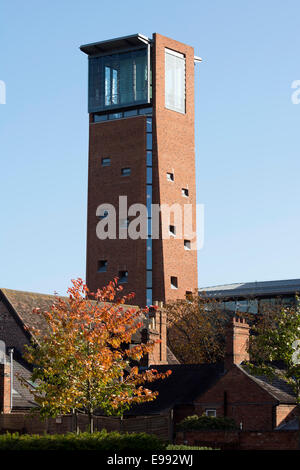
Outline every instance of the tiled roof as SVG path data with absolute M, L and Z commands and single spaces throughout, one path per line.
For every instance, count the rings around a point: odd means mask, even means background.
M 195 364 L 189 365 L 183 364 L 179 364 L 156 366 L 151 367 L 161 373 L 171 369 L 172 374 L 164 380 L 158 380 L 146 386 L 153 391 L 158 391 L 159 395 L 154 401 L 147 403 L 135 406 L 126 413 L 132 415 L 155 414 L 172 408 L 176 405 L 183 404 L 192 404 L 197 397 L 206 391 L 223 375 L 224 367 L 223 363 L 217 364 Z
M 61 298 L 67 301 L 69 297 L 64 297 L 53 295 L 14 290 L 2 288 L 0 290 L 7 300 L 24 327 L 34 327 L 42 330 L 46 328 L 46 324 L 42 316 L 33 313 L 33 308 L 38 308 L 42 311 L 49 311 L 56 299 Z M 140 335 L 138 333 L 132 338 L 135 342 L 140 339 Z M 123 305 L 124 308 L 137 308 L 139 307 L 128 305 Z
M 241 365 L 240 364 L 239 368 L 255 382 L 272 396 L 280 403 L 285 404 L 296 404 L 296 396 L 294 392 L 292 387 L 282 379 L 277 376 L 277 377 L 272 378 L 264 376 L 261 376 L 249 373 L 246 368 Z

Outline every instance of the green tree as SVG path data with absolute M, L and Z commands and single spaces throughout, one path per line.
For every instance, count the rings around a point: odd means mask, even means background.
M 250 372 L 268 377 L 271 379 L 276 378 L 282 379 L 292 387 L 296 396 L 299 420 L 300 425 L 300 350 L 299 346 L 300 342 L 300 316 L 299 307 L 290 308 L 270 309 L 268 314 L 264 313 L 253 327 L 253 333 L 250 337 L 249 346 L 251 361 L 247 366 Z

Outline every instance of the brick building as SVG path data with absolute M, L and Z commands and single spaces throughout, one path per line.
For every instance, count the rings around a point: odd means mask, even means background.
M 191 248 L 196 241 L 196 198 L 195 175 L 194 120 L 194 65 L 200 59 L 195 57 L 193 48 L 155 33 L 152 39 L 137 34 L 81 46 L 81 50 L 88 55 L 89 63 L 89 166 L 88 189 L 87 252 L 87 264 L 86 279 L 90 290 L 97 290 L 117 275 L 123 284 L 125 293 L 135 292 L 137 305 L 152 304 L 154 300 L 165 301 L 181 298 L 197 288 L 197 251 Z M 124 212 L 119 203 L 119 196 L 127 196 L 127 208 L 137 203 L 146 206 L 146 230 L 141 238 L 133 239 L 127 236 L 135 213 Z M 170 217 L 159 214 L 156 219 L 151 204 L 171 206 L 175 203 L 183 215 L 184 205 L 189 205 L 192 212 L 192 226 L 183 232 L 183 221 L 176 218 L 172 211 Z M 110 225 L 115 214 L 118 222 L 114 238 L 99 238 L 100 223 Z
M 290 386 L 280 379 L 270 379 L 253 375 L 242 364 L 249 359 L 247 348 L 249 336 L 249 325 L 241 318 L 233 318 L 228 330 L 226 341 L 226 354 L 224 363 L 212 364 L 172 365 L 168 366 L 172 370 L 172 374 L 168 380 L 153 384 L 151 388 L 159 392 L 158 398 L 153 402 L 134 409 L 131 413 L 151 414 L 168 410 L 172 410 L 174 417 L 174 422 L 177 423 L 185 417 L 193 414 L 233 418 L 238 426 L 244 431 L 271 431 L 294 421 L 297 406 L 295 394 Z M 167 366 L 158 366 L 158 370 L 163 371 L 167 370 Z

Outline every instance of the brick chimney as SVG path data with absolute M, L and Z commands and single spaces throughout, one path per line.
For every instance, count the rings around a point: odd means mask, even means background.
M 155 343 L 152 353 L 149 354 L 149 365 L 167 364 L 167 340 L 166 313 L 163 308 L 163 303 L 156 301 L 152 303 L 158 308 L 150 310 L 150 314 L 149 316 L 150 320 L 149 331 L 149 340 L 155 341 L 159 339 L 159 342 Z
M 10 366 L 11 365 L 7 364 L 0 363 L 0 412 L 3 413 L 10 413 L 11 411 L 11 402 L 10 404 L 11 396 L 11 389 L 10 370 Z
M 249 332 L 250 328 L 247 322 L 243 317 L 239 316 L 240 317 L 233 317 L 230 322 L 227 328 L 226 336 L 225 357 L 225 370 L 229 370 L 234 364 L 240 364 L 244 361 L 249 361 L 248 345 L 249 343 Z

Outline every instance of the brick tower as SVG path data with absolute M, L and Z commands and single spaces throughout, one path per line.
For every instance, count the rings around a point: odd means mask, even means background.
M 124 293 L 136 292 L 134 303 L 142 306 L 151 304 L 156 300 L 164 302 L 181 298 L 197 288 L 197 251 L 193 247 L 195 243 L 196 223 L 195 155 L 194 140 L 194 63 L 202 59 L 196 58 L 192 47 L 157 34 L 150 39 L 139 34 L 81 46 L 81 50 L 89 56 L 89 82 L 88 101 L 89 125 L 88 215 L 87 224 L 87 284 L 91 290 L 97 290 L 117 275 L 124 288 Z M 139 238 L 130 236 L 131 227 L 137 227 L 137 219 L 142 213 L 136 211 L 134 204 L 143 204 L 146 211 L 146 233 L 143 229 Z M 153 204 L 171 206 L 175 204 L 176 214 L 170 208 L 170 216 L 153 209 Z M 191 224 L 184 226 L 185 214 L 192 213 Z M 111 229 L 109 237 L 103 236 L 103 226 Z M 120 196 L 124 196 L 120 205 Z

